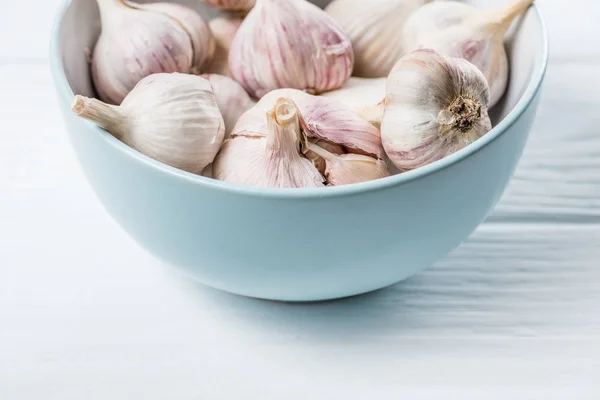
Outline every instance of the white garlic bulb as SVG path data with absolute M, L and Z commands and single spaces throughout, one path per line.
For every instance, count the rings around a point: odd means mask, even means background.
M 200 1 L 212 7 L 219 9 L 228 11 L 241 12 L 246 12 L 250 10 L 254 6 L 255 0 L 202 0 Z
M 270 91 L 279 88 L 293 88 L 312 93 L 320 93 L 341 87 L 350 77 L 354 61 L 352 46 L 348 37 L 334 20 L 321 9 L 305 0 L 257 0 L 255 6 L 243 21 L 232 43 L 229 56 L 229 67 L 233 78 L 242 84 L 249 94 L 257 99 Z
M 287 104 L 285 110 L 292 110 L 298 120 L 298 127 L 293 126 L 299 141 L 292 146 L 303 161 L 297 161 L 295 154 L 293 163 L 305 176 L 307 172 L 305 166 L 307 160 L 321 174 L 320 183 L 331 186 L 355 183 L 381 178 L 388 175 L 386 165 L 382 159 L 384 155 L 379 134 L 376 128 L 342 105 L 334 100 L 310 95 L 296 89 L 279 89 L 271 92 L 262 98 L 255 106 L 241 116 L 230 137 L 225 143 L 215 161 L 213 169 L 215 178 L 232 182 L 258 186 L 291 187 L 290 176 L 285 176 L 283 182 L 268 178 L 273 171 L 264 172 L 265 166 L 280 166 L 283 161 L 278 160 L 283 154 L 273 154 L 270 162 L 266 163 L 257 153 L 263 154 L 268 138 L 274 134 L 270 122 L 279 104 Z
M 489 90 L 485 77 L 479 69 L 464 59 L 456 58 L 447 58 L 432 50 L 418 50 L 406 55 L 396 64 L 388 78 L 385 106 L 381 127 L 381 133 L 383 146 L 389 158 L 400 171 L 411 170 L 441 159 L 461 149 L 487 133 L 492 127 L 488 114 Z
M 180 4 L 163 2 L 153 3 L 139 4 L 128 1 L 126 3 L 131 6 L 139 9 L 154 12 L 158 12 L 174 19 L 179 22 L 189 35 L 192 45 L 194 57 L 192 63 L 189 73 L 193 74 L 197 74 L 201 73 L 212 59 L 216 49 L 216 43 L 208 23 L 197 13 L 193 10 Z
M 337 90 L 324 93 L 320 96 L 331 98 L 337 100 L 379 128 L 383 112 L 383 107 L 381 104 L 385 97 L 387 78 L 365 78 L 351 77 L 349 81 L 341 88 Z
M 224 138 L 224 123 L 209 81 L 197 76 L 177 73 L 169 74 L 153 74 L 142 79 L 126 97 L 120 106 L 109 105 L 99 100 L 76 95 L 72 108 L 77 115 L 96 123 L 129 146 L 154 159 L 174 167 L 193 173 L 200 174 L 206 166 L 212 162 Z
M 311 95 L 295 89 L 277 89 L 264 96 L 255 106 L 240 117 L 231 135 L 255 136 L 265 131 L 266 123 L 264 116 L 264 112 L 272 107 L 279 98 L 286 98 L 294 102 L 298 107 L 304 132 L 308 139 L 321 140 L 343 146 L 346 152 L 368 155 L 378 159 L 382 158 L 384 153 L 379 132 L 374 126 L 336 100 L 318 96 Z
M 176 72 L 187 73 L 200 71 L 205 63 L 212 58 L 215 47 L 214 40 L 206 23 L 199 14 L 183 6 L 163 3 L 141 5 L 125 0 L 98 0 L 102 25 L 102 31 L 93 51 L 92 60 L 92 77 L 98 95 L 103 101 L 114 104 L 119 104 L 138 82 L 143 78 L 154 73 L 167 73 Z
M 529 8 L 534 0 L 512 0 L 508 3 L 491 11 L 482 11 L 470 5 L 454 1 L 434 2 L 424 6 L 412 14 L 406 23 L 404 31 L 404 46 L 407 50 L 426 49 L 433 49 L 446 56 L 463 58 L 475 65 L 483 72 L 487 79 L 490 87 L 490 107 L 496 104 L 505 92 L 508 80 L 509 69 L 507 56 L 504 44 L 504 36 L 514 19 Z
M 255 101 L 247 94 L 242 86 L 232 79 L 226 76 L 215 74 L 205 74 L 200 76 L 209 81 L 212 85 L 215 96 L 225 123 L 225 137 L 227 138 L 241 115 L 255 105 Z
M 216 49 L 212 60 L 206 68 L 206 72 L 223 75 L 230 76 L 228 61 L 231 44 L 243 20 L 244 19 L 233 17 L 219 17 L 213 19 L 209 22 L 209 26 L 216 43 Z
M 217 179 L 239 184 L 251 186 L 282 188 L 301 188 L 320 187 L 324 186 L 324 178 L 311 162 L 301 154 L 301 141 L 303 140 L 298 109 L 292 101 L 287 99 L 279 99 L 265 117 L 266 129 L 251 136 L 234 136 L 225 141 L 213 165 L 213 176 Z
M 334 18 L 348 35 L 353 45 L 355 60 L 353 75 L 361 77 L 375 78 L 386 77 L 394 65 L 405 52 L 402 40 L 402 29 L 405 22 L 412 12 L 430 0 L 335 0 L 326 7 L 326 12 Z

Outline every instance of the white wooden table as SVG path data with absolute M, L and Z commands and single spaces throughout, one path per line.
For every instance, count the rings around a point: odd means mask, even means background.
M 0 400 L 83 399 L 368 399 L 599 399 L 600 395 L 600 91 L 599 1 L 570 0 L 568 13 L 564 1 L 538 0 L 548 21 L 552 42 L 552 58 L 535 129 L 514 179 L 496 211 L 464 245 L 434 267 L 408 281 L 370 295 L 337 302 L 297 305 L 249 300 L 202 287 L 166 269 L 129 239 L 103 210 L 83 178 L 66 137 L 57 108 L 47 64 L 48 31 L 59 0 L 0 1 Z

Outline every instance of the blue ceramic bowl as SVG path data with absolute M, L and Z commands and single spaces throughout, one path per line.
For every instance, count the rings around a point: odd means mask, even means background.
M 323 300 L 365 293 L 399 282 L 429 266 L 460 244 L 487 216 L 501 196 L 522 153 L 535 116 L 548 57 L 547 33 L 537 9 L 533 7 L 511 33 L 507 42 L 512 68 L 509 88 L 503 100 L 493 111 L 494 129 L 475 143 L 444 159 L 408 173 L 365 183 L 332 188 L 291 190 L 242 187 L 183 172 L 153 160 L 128 147 L 94 124 L 78 118 L 69 110 L 74 94 L 92 95 L 85 50 L 92 47 L 100 29 L 95 0 L 71 0 L 60 11 L 52 34 L 51 55 L 52 72 L 70 139 L 86 176 L 103 205 L 124 230 L 146 249 L 164 262 L 177 267 L 204 284 L 233 293 L 260 298 L 291 301 Z M 473 2 L 482 7 L 489 7 L 501 1 L 483 0 Z M 188 4 L 209 15 L 197 0 L 189 0 Z

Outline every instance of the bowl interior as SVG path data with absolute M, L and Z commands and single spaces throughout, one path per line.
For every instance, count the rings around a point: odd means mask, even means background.
M 100 31 L 100 23 L 98 11 L 95 0 L 73 0 L 66 11 L 60 27 L 59 50 L 67 80 L 74 93 L 93 96 L 94 92 L 90 77 L 88 59 Z M 536 60 L 540 59 L 543 48 L 541 28 L 537 19 L 529 12 L 522 21 L 518 21 L 507 36 L 506 46 L 510 61 L 511 71 L 509 86 L 504 98 L 491 111 L 492 119 L 495 125 L 508 115 L 526 91 L 536 65 Z M 195 9 L 208 18 L 216 16 L 217 12 L 203 5 L 197 0 L 179 0 L 175 1 Z M 491 8 L 508 0 L 470 0 L 469 2 L 481 8 Z M 316 0 L 311 2 L 323 7 L 331 1 L 325 0 Z M 136 0 L 142 3 L 151 2 L 146 0 Z

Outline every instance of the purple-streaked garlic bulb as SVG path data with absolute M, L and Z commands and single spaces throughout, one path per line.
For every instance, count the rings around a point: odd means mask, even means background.
M 213 175 L 217 179 L 253 186 L 288 187 L 312 187 L 313 168 L 320 174 L 320 186 L 325 185 L 334 186 L 361 182 L 381 178 L 389 175 L 384 162 L 379 133 L 376 128 L 339 103 L 334 100 L 310 95 L 296 89 L 279 89 L 271 92 L 262 98 L 255 106 L 241 116 L 230 137 L 224 144 L 213 165 Z M 264 154 L 268 149 L 269 140 L 276 132 L 273 128 L 273 114 L 281 104 L 287 104 L 285 110 L 291 110 L 299 122 L 293 128 L 295 134 L 288 137 L 297 138 L 297 142 L 289 140 L 288 145 L 296 152 L 272 153 L 269 163 L 263 160 Z M 289 176 L 266 168 L 278 168 L 283 165 L 292 165 L 285 174 L 302 175 L 303 179 L 296 177 L 294 182 L 304 182 L 304 186 L 294 186 Z M 274 180 L 273 176 L 284 176 L 284 181 Z M 290 160 L 280 160 L 284 153 Z M 312 168 L 306 168 L 307 161 Z
M 249 186 L 280 188 L 310 188 L 323 187 L 325 183 L 324 178 L 311 161 L 304 157 L 301 151 L 303 138 L 300 125 L 300 116 L 297 108 L 291 100 L 282 98 L 277 100 L 271 109 L 263 117 L 265 121 L 265 129 L 261 131 L 259 135 L 246 136 L 242 135 L 236 135 L 225 141 L 213 164 L 213 175 L 216 179 Z
M 209 23 L 209 27 L 216 42 L 216 49 L 212 60 L 206 68 L 206 72 L 223 75 L 230 76 L 229 67 L 229 54 L 232 42 L 243 20 L 243 19 L 235 17 L 220 17 L 212 19 Z
M 492 126 L 488 115 L 489 97 L 489 88 L 484 75 L 478 68 L 464 59 L 446 57 L 432 50 L 418 50 L 403 56 L 394 67 L 388 78 L 384 111 L 381 126 L 381 134 L 383 146 L 391 162 L 401 171 L 411 170 L 441 159 L 467 146 L 491 130 Z
M 226 76 L 215 74 L 203 74 L 202 77 L 211 83 L 216 97 L 217 102 L 225 123 L 225 138 L 227 138 L 241 115 L 255 105 L 255 101 L 249 96 L 241 85 L 232 79 Z
M 122 142 L 156 160 L 186 171 L 199 174 L 212 162 L 222 143 L 224 135 L 224 124 L 210 82 L 198 76 L 178 73 L 169 74 L 161 73 L 143 78 L 126 97 L 120 106 L 111 105 L 96 99 L 76 96 L 72 108 L 77 115 L 96 123 Z
M 336 20 L 349 37 L 353 45 L 355 60 L 353 75 L 360 77 L 373 78 L 386 77 L 394 65 L 405 52 L 402 40 L 402 28 L 409 15 L 430 0 L 334 0 L 326 7 L 325 11 Z
M 490 107 L 496 104 L 505 92 L 507 86 L 509 71 L 508 59 L 504 45 L 504 37 L 515 18 L 523 13 L 530 7 L 534 0 L 510 0 L 509 2 L 495 9 L 486 11 L 480 10 L 471 5 L 455 1 L 439 1 L 428 4 L 413 13 L 407 21 L 404 30 L 404 47 L 409 51 L 419 49 L 433 49 L 446 56 L 464 58 L 476 66 L 484 73 L 490 87 Z
M 167 3 L 139 4 L 130 1 L 118 0 L 98 0 L 102 25 L 102 31 L 93 51 L 91 68 L 93 81 L 99 98 L 108 103 L 118 105 L 141 79 L 155 73 L 198 73 L 212 57 L 215 50 L 215 43 L 207 23 L 196 12 L 181 5 Z
M 316 94 L 339 88 L 349 79 L 353 68 L 354 58 L 351 41 L 335 21 L 321 9 L 305 0 L 257 0 L 255 5 L 241 25 L 232 43 L 229 56 L 229 67 L 233 78 L 243 85 L 251 96 L 259 98 L 272 90 L 282 88 L 293 88 Z

